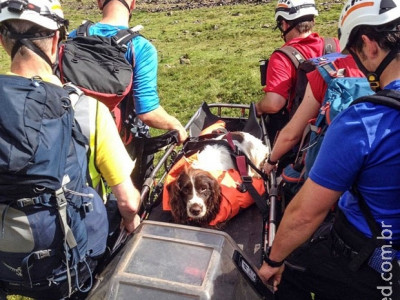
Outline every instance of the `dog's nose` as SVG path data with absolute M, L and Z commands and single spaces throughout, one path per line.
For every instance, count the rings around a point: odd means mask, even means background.
M 199 215 L 201 212 L 203 208 L 200 204 L 195 204 L 191 206 L 190 209 L 190 213 L 195 216 Z

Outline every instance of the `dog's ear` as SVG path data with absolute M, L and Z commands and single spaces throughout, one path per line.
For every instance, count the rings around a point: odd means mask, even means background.
M 183 187 L 184 181 L 188 176 L 186 170 L 185 170 L 180 173 L 177 179 L 169 184 L 167 188 L 169 195 L 169 202 L 171 209 L 171 213 L 173 217 L 175 222 L 178 223 L 183 224 L 187 222 L 188 217 L 186 209 L 186 201 L 185 196 L 180 189 Z
M 211 193 L 210 198 L 207 202 L 207 208 L 210 220 L 210 221 L 214 219 L 218 214 L 219 213 L 222 196 L 220 187 L 219 182 L 215 179 L 213 179 L 211 185 Z

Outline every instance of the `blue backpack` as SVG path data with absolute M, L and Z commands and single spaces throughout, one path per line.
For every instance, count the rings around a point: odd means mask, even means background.
M 8 294 L 17 294 L 40 299 L 58 299 L 69 296 L 73 291 L 82 291 L 91 288 L 92 273 L 100 256 L 105 252 L 108 232 L 108 225 L 106 209 L 100 197 L 87 183 L 87 139 L 82 133 L 74 117 L 73 100 L 78 101 L 82 100 L 74 88 L 64 88 L 48 83 L 44 83 L 38 78 L 28 79 L 24 77 L 0 75 L 0 182 L 0 288 Z
M 356 99 L 360 97 L 370 95 L 374 93 L 371 89 L 369 83 L 366 78 L 360 77 L 343 77 L 343 69 L 337 70 L 332 61 L 330 61 L 317 67 L 317 69 L 327 84 L 327 88 L 321 108 L 317 117 L 309 123 L 304 132 L 297 156 L 294 164 L 288 166 L 283 170 L 282 177 L 285 182 L 294 183 L 298 184 L 304 182 L 307 178 L 310 170 L 314 163 L 324 138 L 327 129 L 332 121 L 341 111 L 345 109 Z

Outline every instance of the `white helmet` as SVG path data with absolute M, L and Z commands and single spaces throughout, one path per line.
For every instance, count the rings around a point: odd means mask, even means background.
M 352 0 L 348 0 L 341 13 L 338 26 L 338 34 L 342 51 L 346 50 L 350 36 L 353 30 L 360 25 L 377 26 L 381 26 L 396 20 L 396 19 L 400 19 L 400 0 L 362 0 L 356 1 Z
M 316 8 L 315 1 L 313 0 L 278 0 L 278 2 L 275 11 L 275 20 L 277 21 L 279 16 L 283 18 L 283 19 L 291 21 L 305 16 L 318 16 L 318 12 Z
M 66 26 L 67 22 L 64 17 L 59 0 L 0 0 L 1 5 L 0 14 L 0 22 L 15 19 L 30 21 L 43 27 L 52 30 L 57 30 L 61 27 Z

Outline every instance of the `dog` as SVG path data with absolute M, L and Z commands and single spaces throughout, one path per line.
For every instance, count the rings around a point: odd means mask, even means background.
M 219 144 L 211 144 L 204 147 L 197 155 L 197 160 L 193 162 L 190 166 L 184 168 L 175 181 L 167 186 L 172 216 L 176 223 L 187 224 L 204 227 L 209 227 L 210 222 L 215 219 L 219 212 L 222 200 L 221 187 L 218 181 L 212 174 L 215 171 L 227 171 L 231 169 L 236 169 L 236 164 L 231 155 L 231 150 L 226 146 Z M 248 133 L 242 132 L 231 132 L 232 140 L 235 146 L 246 155 L 257 168 L 261 169 L 263 164 L 269 153 L 268 148 L 263 144 L 261 140 Z M 258 172 L 249 166 L 248 169 L 248 175 L 254 178 L 261 178 Z M 216 138 L 220 140 L 225 138 L 225 134 Z

